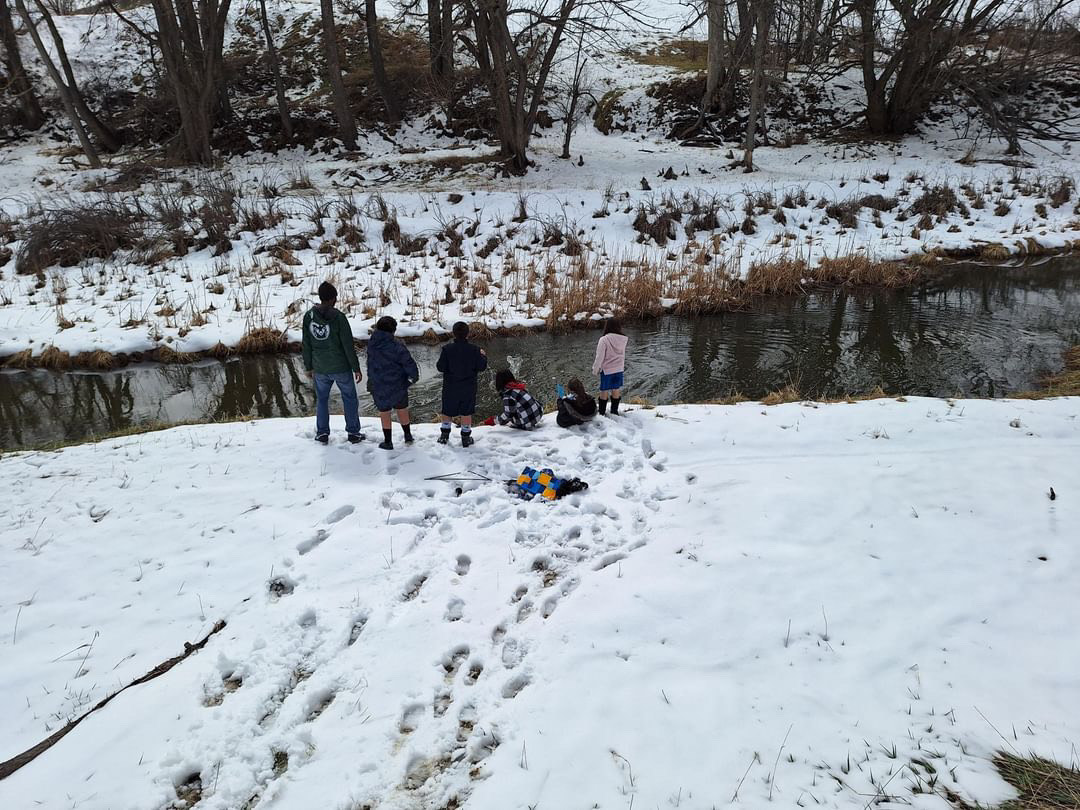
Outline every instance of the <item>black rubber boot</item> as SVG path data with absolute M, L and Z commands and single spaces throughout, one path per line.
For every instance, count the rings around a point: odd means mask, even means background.
M 403 425 L 402 428 L 404 435 L 404 442 L 407 444 L 411 444 L 414 442 L 414 438 L 411 432 L 411 425 Z
M 611 415 L 618 415 L 621 398 L 611 397 Z
M 599 415 L 606 415 L 607 407 L 607 399 L 598 399 L 598 411 Z
M 451 428 L 442 428 L 440 434 L 439 438 L 437 439 L 438 443 L 445 445 L 448 444 L 451 434 Z
M 380 449 L 389 450 L 395 449 L 392 440 L 392 430 L 388 429 L 383 429 L 384 441 L 378 445 Z

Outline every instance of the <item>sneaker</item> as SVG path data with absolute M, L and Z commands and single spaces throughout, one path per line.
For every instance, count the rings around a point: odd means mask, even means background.
M 383 441 L 377 446 L 381 449 L 386 450 L 393 450 L 395 445 L 390 441 Z
M 444 445 L 448 444 L 451 435 L 451 431 L 447 429 L 442 429 L 437 442 Z
M 474 444 L 474 440 L 470 433 L 462 433 L 461 438 L 461 444 L 463 448 L 467 448 Z
M 319 434 L 315 436 L 315 441 L 316 441 L 324 445 L 327 445 L 329 441 L 329 437 L 328 434 Z
M 348 434 L 348 441 L 352 444 L 357 444 L 362 442 L 367 438 L 362 434 Z

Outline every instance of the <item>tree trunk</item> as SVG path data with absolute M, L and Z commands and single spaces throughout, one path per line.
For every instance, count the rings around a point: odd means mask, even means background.
M 454 40 L 453 19 L 454 5 L 453 0 L 427 0 L 427 17 L 430 67 L 431 76 L 438 88 L 443 89 L 452 79 L 454 67 Z
M 91 167 L 97 169 L 103 167 L 98 154 L 89 137 L 76 110 L 70 91 L 51 58 L 22 0 L 15 0 L 16 8 L 28 30 L 40 57 L 56 87 L 66 114 L 75 132 L 81 147 Z
M 266 7 L 266 0 L 259 0 L 260 15 L 267 51 L 267 57 L 274 77 L 277 105 L 282 128 L 283 140 L 287 143 L 293 140 L 293 131 L 286 90 L 281 71 L 280 62 L 271 29 Z
M 756 28 L 754 45 L 750 103 L 744 148 L 744 169 L 748 172 L 753 171 L 753 158 L 758 120 L 763 110 L 766 87 L 764 72 L 765 52 L 768 40 L 772 14 L 771 0 L 757 0 Z
M 99 118 L 89 107 L 79 88 L 64 45 L 63 39 L 56 28 L 50 12 L 40 0 L 34 0 L 38 11 L 49 30 L 69 91 L 72 103 L 90 131 L 107 152 L 116 152 L 122 147 L 122 139 L 117 132 L 103 122 Z
M 379 31 L 375 0 L 365 0 L 365 18 L 369 55 L 372 65 L 373 75 L 376 88 L 383 101 L 388 121 L 392 123 L 399 123 L 401 115 L 386 73 Z
M 19 49 L 13 20 L 6 0 L 0 0 L 0 44 L 4 48 L 5 58 L 4 63 L 9 74 L 11 90 L 18 100 L 23 125 L 29 130 L 37 130 L 44 124 L 45 118 L 36 95 L 25 70 Z
M 341 75 L 341 69 L 333 5 L 333 0 L 320 0 L 324 51 L 327 68 L 327 77 L 330 85 L 335 113 L 338 122 L 340 136 L 347 149 L 355 150 L 357 145 L 356 136 L 356 125 Z
M 212 140 L 215 121 L 228 112 L 227 94 L 222 79 L 224 37 L 231 0 L 200 0 L 197 11 L 189 0 L 152 0 L 158 31 L 156 39 L 165 67 L 166 77 L 175 97 L 181 125 L 182 142 L 188 159 L 196 163 L 211 164 L 214 158 Z
M 702 123 L 705 115 L 715 112 L 717 107 L 717 92 L 724 78 L 727 55 L 726 25 L 724 17 L 723 0 L 707 0 L 708 45 L 706 87 L 701 106 L 701 114 L 698 126 Z

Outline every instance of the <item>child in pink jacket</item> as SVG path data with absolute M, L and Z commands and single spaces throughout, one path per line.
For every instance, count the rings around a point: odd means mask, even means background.
M 615 318 L 608 318 L 605 323 L 604 333 L 598 342 L 592 373 L 600 375 L 599 392 L 599 414 L 606 415 L 608 398 L 611 397 L 611 415 L 618 415 L 621 393 L 624 381 L 625 351 L 628 339 L 623 333 L 619 321 Z

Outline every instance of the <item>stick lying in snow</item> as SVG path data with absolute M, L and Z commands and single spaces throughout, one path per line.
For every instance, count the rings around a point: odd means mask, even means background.
M 185 642 L 183 653 L 161 663 L 139 678 L 103 699 L 79 717 L 73 720 L 46 739 L 20 754 L 6 761 L 0 763 L 0 780 L 4 779 L 31 762 L 58 742 L 91 714 L 104 707 L 125 690 L 152 680 L 166 673 L 189 656 L 206 646 L 211 637 L 225 628 L 226 622 L 220 619 L 205 637 L 195 644 Z

